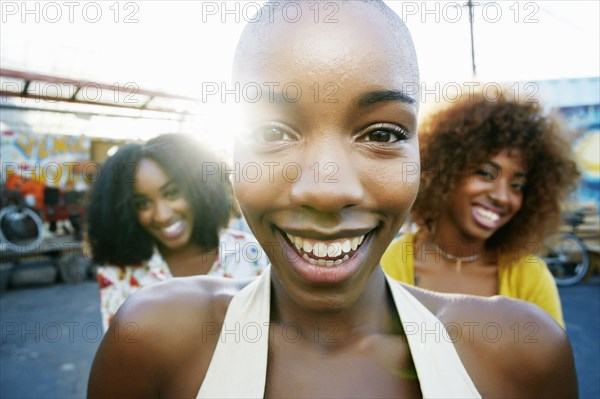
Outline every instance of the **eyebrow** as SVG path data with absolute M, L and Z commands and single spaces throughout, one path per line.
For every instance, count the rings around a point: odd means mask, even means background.
M 357 102 L 359 107 L 364 108 L 380 102 L 398 101 L 409 104 L 415 104 L 417 101 L 405 92 L 398 90 L 378 90 L 366 93 L 360 96 Z M 271 92 L 267 97 L 269 102 L 282 103 L 295 103 L 291 101 L 282 94 L 277 92 Z
M 406 93 L 402 91 L 398 90 L 379 90 L 366 93 L 359 97 L 358 102 L 358 107 L 367 107 L 374 104 L 379 102 L 398 101 L 412 105 L 416 103 L 415 99 L 410 96 Z
M 523 178 L 527 178 L 527 174 L 523 172 L 516 172 L 515 175 L 515 177 Z
M 167 189 L 170 185 L 175 184 L 177 184 L 175 180 L 173 179 L 172 179 L 168 181 L 160 187 L 159 186 L 159 191 L 161 191 L 161 192 Z M 143 198 L 147 197 L 143 194 L 139 194 L 141 193 L 134 192 L 133 195 L 134 198 Z
M 176 179 L 171 179 L 168 181 L 159 188 L 159 191 L 163 191 L 170 187 L 170 186 L 174 184 L 176 185 L 177 184 L 175 180 Z

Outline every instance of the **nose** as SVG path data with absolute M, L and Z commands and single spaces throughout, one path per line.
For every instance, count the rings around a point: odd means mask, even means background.
M 293 205 L 312 209 L 322 213 L 333 213 L 338 212 L 342 209 L 359 204 L 364 195 L 364 189 L 356 166 L 352 161 L 350 149 L 346 148 L 338 142 L 334 143 L 323 143 L 304 152 L 305 157 L 300 170 L 295 180 L 291 183 L 290 198 Z M 335 145 L 333 151 L 328 145 Z
M 504 179 L 498 179 L 495 183 L 490 191 L 489 190 L 488 197 L 492 200 L 494 204 L 502 206 L 506 205 L 509 201 L 510 197 L 510 183 Z
M 171 219 L 172 215 L 172 211 L 168 204 L 164 200 L 160 200 L 156 202 L 153 214 L 153 221 L 158 224 L 165 223 Z

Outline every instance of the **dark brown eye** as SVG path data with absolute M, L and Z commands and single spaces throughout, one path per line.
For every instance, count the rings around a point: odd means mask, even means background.
M 148 209 L 151 205 L 151 203 L 149 200 L 145 199 L 138 199 L 134 200 L 134 206 L 136 210 L 141 211 Z
M 369 133 L 366 136 L 366 141 L 378 142 L 383 143 L 390 143 L 398 141 L 399 139 L 397 135 L 393 133 L 386 131 L 381 130 L 377 130 Z
M 499 176 L 500 172 L 498 168 L 493 165 L 487 164 L 485 164 L 475 169 L 475 174 L 484 177 L 482 178 L 488 181 L 492 181 L 496 180 Z
M 174 199 L 179 197 L 180 192 L 178 188 L 176 187 L 174 187 L 164 192 L 164 197 L 168 199 Z
M 521 181 L 515 181 L 511 183 L 511 186 L 514 190 L 519 192 L 523 192 L 525 188 L 525 183 Z
M 284 125 L 277 122 L 270 122 L 265 124 L 264 124 L 257 127 L 252 130 L 254 138 L 256 141 L 264 143 L 273 143 L 285 141 L 289 141 L 293 140 L 293 135 L 288 127 Z
M 262 131 L 262 139 L 267 142 L 272 141 L 280 141 L 285 139 L 286 135 L 281 129 L 274 127 L 268 127 Z
M 395 124 L 387 123 L 378 123 L 365 129 L 359 140 L 366 142 L 386 144 L 391 144 L 406 140 L 410 137 L 405 129 Z

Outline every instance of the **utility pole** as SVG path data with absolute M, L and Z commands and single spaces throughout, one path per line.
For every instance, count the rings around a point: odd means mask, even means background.
M 474 23 L 473 10 L 474 6 L 472 0 L 468 0 L 467 4 L 466 5 L 469 9 L 470 36 L 471 40 L 471 46 L 472 68 L 472 75 L 473 79 L 475 79 L 477 74 L 476 70 L 475 57 L 474 33 L 473 24 Z

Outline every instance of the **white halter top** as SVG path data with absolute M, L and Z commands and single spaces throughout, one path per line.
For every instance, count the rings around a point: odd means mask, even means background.
M 203 383 L 198 394 L 198 399 L 232 398 L 263 398 L 266 382 L 270 312 L 270 268 L 266 268 L 262 275 L 235 295 L 228 308 L 218 342 Z M 406 335 L 422 393 L 424 398 L 482 398 L 477 390 L 464 367 L 450 339 L 445 339 L 440 335 L 446 332 L 441 322 L 422 304 L 397 282 L 386 276 L 401 321 Z

